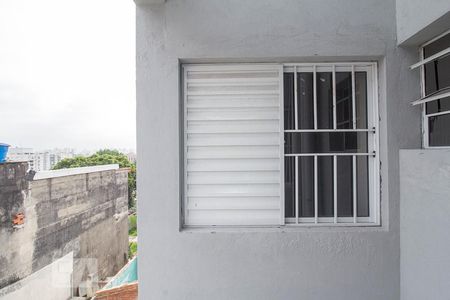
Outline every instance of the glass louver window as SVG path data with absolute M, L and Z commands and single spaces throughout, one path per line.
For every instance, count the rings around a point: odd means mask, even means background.
M 425 139 L 426 146 L 433 147 L 446 147 L 450 146 L 450 52 L 422 65 L 422 69 L 424 82 L 424 95 L 425 99 L 435 99 L 430 101 L 425 102 L 424 109 L 426 134 Z M 423 47 L 422 49 L 424 59 L 429 58 L 450 48 L 450 33 L 449 33 Z

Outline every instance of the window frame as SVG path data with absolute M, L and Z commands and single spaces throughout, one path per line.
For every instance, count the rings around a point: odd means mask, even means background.
M 366 72 L 367 76 L 367 129 L 296 129 L 298 130 L 284 129 L 283 133 L 290 132 L 368 132 L 368 152 L 365 154 L 347 154 L 347 156 L 353 156 L 364 155 L 368 157 L 369 203 L 369 217 L 337 217 L 335 212 L 335 217 L 318 217 L 317 206 L 317 202 L 315 202 L 315 216 L 306 218 L 285 218 L 285 227 L 310 227 L 314 226 L 335 227 L 358 227 L 381 226 L 380 211 L 380 196 L 379 173 L 380 158 L 379 157 L 379 129 L 377 63 L 373 62 L 337 62 L 335 63 L 287 63 L 283 64 L 283 69 L 284 73 L 289 72 L 322 72 Z M 322 156 L 335 157 L 342 155 L 337 153 L 316 153 L 301 156 L 314 157 Z M 335 116 L 336 112 L 334 109 L 333 116 L 333 122 L 337 122 Z M 281 215 L 285 216 L 285 211 L 283 210 Z M 334 99 L 336 94 L 334 89 L 333 93 Z M 336 195 L 333 203 L 336 203 Z M 283 98 L 283 108 L 284 106 L 284 96 Z M 334 181 L 336 184 L 336 177 Z M 314 183 L 316 189 L 316 183 Z
M 429 118 L 435 116 L 450 114 L 450 110 L 448 111 L 441 112 L 429 114 L 426 113 L 426 107 L 427 103 L 422 103 L 422 147 L 425 149 L 450 149 L 450 145 L 448 146 L 429 146 Z M 448 30 L 426 42 L 419 47 L 419 55 L 420 61 L 424 61 L 424 48 L 434 42 L 445 36 L 450 34 L 450 30 Z M 426 93 L 425 70 L 425 63 L 420 66 L 420 81 L 421 97 L 422 99 L 426 97 Z
M 380 175 L 379 134 L 378 87 L 378 73 L 377 62 L 367 61 L 361 62 L 333 62 L 303 63 L 276 63 L 282 68 L 281 77 L 290 68 L 302 68 L 314 70 L 318 72 L 331 69 L 335 71 L 349 71 L 353 72 L 362 71 L 366 72 L 367 94 L 367 130 L 357 129 L 318 129 L 325 132 L 342 131 L 350 132 L 355 131 L 363 131 L 368 133 L 368 153 L 364 153 L 368 156 L 368 165 L 369 213 L 369 217 L 354 217 L 322 218 L 316 217 L 316 221 L 304 220 L 297 223 L 285 217 L 285 180 L 284 176 L 285 156 L 284 146 L 281 154 L 280 179 L 282 189 L 280 197 L 280 225 L 259 225 L 255 226 L 229 225 L 186 225 L 186 221 L 185 217 L 187 205 L 186 201 L 187 187 L 187 172 L 186 143 L 187 138 L 186 93 L 186 66 L 205 65 L 209 66 L 213 69 L 215 64 L 192 64 L 188 63 L 179 65 L 181 66 L 182 117 L 181 129 L 183 156 L 180 166 L 182 170 L 181 178 L 182 182 L 181 190 L 180 217 L 181 224 L 180 228 L 231 228 L 236 227 L 277 228 L 314 227 L 374 227 L 381 226 Z M 280 122 L 280 138 L 284 143 L 284 136 L 285 132 L 284 123 L 284 89 L 281 85 Z M 248 63 L 252 65 L 273 64 L 273 63 Z M 333 153 L 320 154 L 321 155 L 333 157 Z M 375 149 L 372 154 L 369 149 Z M 234 65 L 238 63 L 226 63 L 232 65 Z

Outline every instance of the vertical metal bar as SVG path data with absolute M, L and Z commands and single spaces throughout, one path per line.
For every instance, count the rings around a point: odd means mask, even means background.
M 333 157 L 333 191 L 334 209 L 334 223 L 337 223 L 337 157 L 335 154 Z
M 353 223 L 357 223 L 357 176 L 356 172 L 357 170 L 356 165 L 357 159 L 355 155 L 353 155 L 352 160 L 352 177 L 353 199 Z M 352 65 L 351 74 L 352 97 L 352 119 L 353 129 L 356 129 L 356 88 L 355 71 L 355 67 L 356 66 Z
M 318 156 L 316 155 L 314 155 L 314 220 L 317 225 L 318 222 Z
M 280 160 L 280 179 L 281 177 L 280 186 L 280 225 L 285 225 L 285 167 L 284 144 L 284 86 L 284 69 L 281 64 L 279 67 L 279 90 L 280 94 L 279 99 L 279 112 L 280 118 L 279 127 L 280 135 L 279 139 L 280 146 L 279 150 Z
M 428 122 L 428 118 L 426 114 L 426 104 L 422 104 L 422 144 L 424 148 L 428 148 L 429 146 L 429 133 Z M 425 98 L 425 65 L 420 66 L 421 96 Z M 424 50 L 422 46 L 419 51 L 420 60 L 424 60 Z
M 337 157 L 335 154 L 333 157 L 333 198 L 334 206 L 333 204 L 334 212 L 334 222 L 336 225 L 337 221 Z M 337 125 L 336 102 L 336 67 L 334 64 L 332 67 L 332 77 L 333 109 L 333 129 L 337 129 Z
M 355 73 L 355 67 L 356 66 L 352 65 L 351 77 L 352 95 L 352 117 L 353 129 L 356 129 L 356 98 Z
M 299 157 L 297 155 L 295 158 L 295 212 L 296 224 L 298 224 L 299 218 L 298 214 L 299 208 L 299 198 L 298 179 L 298 161 Z
M 316 69 L 316 65 L 313 65 L 313 101 L 314 119 L 314 129 L 316 129 L 318 128 L 317 123 L 318 123 L 317 119 L 317 88 Z
M 295 129 L 298 129 L 298 106 L 297 75 L 297 66 L 294 66 L 294 123 Z M 298 157 L 295 157 L 295 161 L 294 159 L 295 165 L 295 222 L 297 225 L 299 220 L 298 213 L 298 162 Z
M 337 66 L 333 65 L 332 72 L 332 84 L 333 102 L 333 129 L 335 129 L 337 128 L 336 107 L 336 67 Z
M 298 90 L 297 83 L 297 66 L 294 66 L 294 109 L 295 129 L 298 129 L 298 95 L 297 88 Z
M 356 164 L 357 160 L 355 155 L 352 156 L 352 161 L 353 173 L 352 171 L 353 182 L 352 186 L 353 190 L 353 222 L 356 223 L 357 223 L 357 182 L 356 171 L 357 169 Z

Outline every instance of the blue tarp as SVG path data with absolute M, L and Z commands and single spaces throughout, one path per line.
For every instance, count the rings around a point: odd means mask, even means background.
M 138 280 L 137 269 L 137 256 L 136 256 L 106 285 L 103 289 L 109 289 L 123 285 L 129 283 L 134 282 Z

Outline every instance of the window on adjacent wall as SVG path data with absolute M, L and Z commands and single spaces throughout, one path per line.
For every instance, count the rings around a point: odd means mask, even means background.
M 422 80 L 422 98 L 412 103 L 415 104 L 423 104 L 423 143 L 425 148 L 432 147 L 450 147 L 450 52 L 450 31 L 421 46 L 420 53 L 422 60 L 410 68 L 420 67 Z
M 270 226 L 279 225 L 294 226 L 303 225 L 354 226 L 379 224 L 377 126 L 376 64 L 372 63 L 338 63 L 332 64 L 255 64 L 183 65 L 184 97 L 184 177 L 183 208 L 184 226 Z

